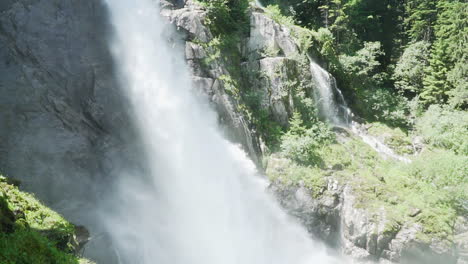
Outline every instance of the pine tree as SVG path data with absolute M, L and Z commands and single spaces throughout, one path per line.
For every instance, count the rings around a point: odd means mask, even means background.
M 461 108 L 466 107 L 467 98 L 464 89 L 468 80 L 467 65 L 468 41 L 468 3 L 459 1 L 454 1 L 447 0 L 438 2 L 437 6 L 439 13 L 435 27 L 435 35 L 436 39 L 431 52 L 430 65 L 426 71 L 427 75 L 423 82 L 425 86 L 421 96 L 422 100 L 427 104 L 432 103 L 445 103 L 449 100 L 456 101 L 455 106 Z
M 437 19 L 437 0 L 408 0 L 405 5 L 405 9 L 406 17 L 404 23 L 407 28 L 407 33 L 412 41 L 418 41 L 422 40 L 427 41 L 432 41 L 434 36 L 434 30 L 433 28 Z

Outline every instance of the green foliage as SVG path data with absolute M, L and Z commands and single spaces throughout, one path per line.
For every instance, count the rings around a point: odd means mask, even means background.
M 430 41 L 433 37 L 433 29 L 435 22 L 437 18 L 436 0 L 410 0 L 405 2 L 405 11 L 406 15 L 404 21 L 405 26 L 408 28 L 407 32 L 411 39 L 417 41 L 421 40 Z
M 7 264 L 41 264 L 45 263 L 58 264 L 67 264 L 78 263 L 78 258 L 57 249 L 56 245 L 55 245 L 45 237 L 36 231 L 28 228 L 20 228 L 12 234 L 0 233 L 0 262 Z
M 420 223 L 423 227 L 422 233 L 418 236 L 432 238 L 436 237 L 445 238 L 450 238 L 453 233 L 453 226 L 457 216 L 467 214 L 467 208 L 468 168 L 468 157 L 457 155 L 450 151 L 438 150 L 424 152 L 415 158 L 411 164 L 383 160 L 367 145 L 356 138 L 346 138 L 337 143 L 329 144 L 318 151 L 322 164 L 321 168 L 307 166 L 273 156 L 268 160 L 266 173 L 273 180 L 277 180 L 286 185 L 299 185 L 303 184 L 315 190 L 313 194 L 320 195 L 320 189 L 329 176 L 336 180 L 351 187 L 356 198 L 356 207 L 368 210 L 371 214 L 385 210 L 389 223 L 389 230 L 395 229 L 394 223 Z M 421 210 L 419 214 L 413 215 L 415 209 Z
M 360 90 L 356 92 L 356 96 L 359 103 L 354 105 L 354 107 L 360 115 L 371 121 L 377 121 L 386 123 L 393 126 L 407 127 L 409 122 L 408 118 L 409 110 L 408 100 L 400 94 L 394 94 L 391 90 L 383 88 L 373 88 L 375 89 Z
M 438 104 L 449 102 L 454 106 L 460 108 L 466 108 L 468 104 L 467 92 L 466 92 L 468 76 L 468 66 L 466 66 L 468 49 L 468 41 L 466 37 L 468 34 L 468 3 L 456 1 L 440 1 L 437 5 L 440 13 L 435 26 L 435 33 L 436 39 L 431 52 L 430 65 L 427 69 L 424 81 L 425 88 L 421 94 L 422 100 L 427 104 L 437 103 Z
M 305 126 L 301 116 L 298 112 L 295 112 L 290 122 L 290 128 L 281 138 L 281 150 L 284 155 L 302 164 L 317 165 L 321 165 L 321 161 L 318 150 L 324 146 L 334 141 L 334 135 L 326 124 L 316 119 L 315 122 L 309 122 L 311 126 Z
M 307 188 L 311 190 L 313 197 L 318 197 L 326 186 L 326 180 L 325 176 L 324 171 L 319 168 L 311 166 L 303 166 L 296 164 L 290 160 L 275 156 L 272 156 L 267 159 L 267 168 L 266 173 L 270 180 L 275 181 L 279 181 L 283 185 L 290 186 L 294 186 L 300 184 Z
M 436 147 L 452 150 L 461 155 L 468 155 L 468 113 L 464 111 L 451 110 L 446 107 L 442 107 L 437 105 L 433 105 L 416 121 L 416 126 L 417 132 L 421 134 L 428 143 Z
M 276 22 L 283 25 L 291 26 L 295 24 L 294 19 L 291 17 L 283 15 L 278 5 L 268 5 L 265 9 L 266 14 Z
M 278 7 L 282 15 L 294 17 L 297 24 L 301 26 L 306 26 L 312 29 L 320 20 L 320 12 L 318 8 L 321 2 L 317 0 L 261 0 L 264 6 L 274 5 Z
M 299 27 L 293 27 L 292 34 L 292 35 L 295 39 L 299 48 L 302 53 L 307 53 L 309 49 L 313 46 L 314 36 L 314 31 L 305 28 Z
M 74 252 L 76 245 L 72 243 L 74 232 L 74 226 L 58 214 L 43 205 L 30 194 L 19 191 L 17 187 L 9 184 L 7 178 L 0 176 L 0 263 L 10 263 L 15 264 L 54 263 L 61 264 L 78 263 L 78 259 L 69 253 Z
M 253 126 L 252 130 L 258 133 L 260 137 L 264 140 L 266 145 L 270 150 L 274 150 L 279 143 L 280 142 L 280 138 L 283 133 L 282 127 L 275 121 L 268 108 L 262 105 L 262 101 L 265 96 L 263 91 L 251 89 L 242 93 L 242 102 L 246 105 L 249 118 Z
M 273 11 L 278 22 L 288 24 L 302 51 L 311 53 L 324 61 L 328 68 L 335 76 L 354 112 L 367 121 L 378 121 L 369 128 L 369 133 L 380 138 L 399 154 L 413 154 L 414 149 L 410 137 L 421 135 L 428 144 L 422 153 L 414 156 L 412 164 L 403 164 L 392 161 L 384 161 L 368 146 L 354 138 L 339 138 L 340 145 L 326 139 L 323 144 L 319 135 L 327 135 L 321 128 L 310 131 L 315 123 L 314 107 L 306 90 L 299 89 L 293 94 L 294 106 L 302 115 L 295 114 L 290 123 L 290 129 L 281 138 L 281 158 L 273 157 L 267 164 L 267 174 L 273 179 L 289 185 L 307 185 L 318 193 L 325 179 L 332 175 L 352 187 L 356 194 L 357 205 L 376 212 L 384 208 L 388 214 L 388 230 L 397 230 L 402 223 L 420 223 L 423 227 L 422 237 L 450 238 L 453 233 L 453 225 L 457 216 L 466 214 L 467 188 L 468 122 L 467 118 L 468 98 L 468 24 L 468 2 L 459 0 L 387 0 L 383 1 L 369 0 L 266 0 L 262 3 L 277 4 Z M 289 25 L 293 22 L 308 28 L 303 29 Z M 412 214 L 416 209 L 421 210 L 417 215 Z
M 365 43 L 364 48 L 358 51 L 353 56 L 347 55 L 340 56 L 340 60 L 347 84 L 353 89 L 353 108 L 361 116 L 372 121 L 379 121 L 388 123 L 397 126 L 406 126 L 408 122 L 407 117 L 409 111 L 408 104 L 408 100 L 401 95 L 394 93 L 391 89 L 381 88 L 387 78 L 386 74 L 379 71 L 380 63 L 377 58 L 383 54 L 381 50 L 378 42 Z
M 201 0 L 201 3 L 207 8 L 208 12 L 208 16 L 205 22 L 210 28 L 212 32 L 215 36 L 220 36 L 227 35 L 235 33 L 244 32 L 248 31 L 248 19 L 247 12 L 249 4 L 248 0 Z
M 379 66 L 382 64 L 378 61 L 378 57 L 383 55 L 383 51 L 381 49 L 381 44 L 378 42 L 365 42 L 363 48 L 356 52 L 353 56 L 347 55 L 343 55 L 339 58 L 342 65 L 346 74 L 348 74 L 351 81 L 360 83 L 362 86 L 364 80 L 364 85 L 370 85 L 381 84 L 383 80 L 380 72 L 379 71 Z
M 275 46 L 269 46 L 263 50 L 261 54 L 262 57 L 275 57 L 279 55 L 281 50 L 277 47 Z
M 368 131 L 369 135 L 371 135 L 382 140 L 385 144 L 395 151 L 398 155 L 413 154 L 415 149 L 413 148 L 411 139 L 406 132 L 399 127 L 390 127 L 386 124 L 376 122 L 378 123 L 371 123 Z
M 335 38 L 331 31 L 329 29 L 325 28 L 319 28 L 316 32 L 312 33 L 316 41 L 319 45 L 320 49 L 318 50 L 321 55 L 322 56 L 328 59 L 328 60 L 332 65 L 334 68 L 338 62 L 338 58 L 334 43 L 335 43 Z
M 405 91 L 409 91 L 413 93 L 419 93 L 423 90 L 424 86 L 423 85 L 424 71 L 428 64 L 429 49 L 430 45 L 428 42 L 423 41 L 419 41 L 411 44 L 406 48 L 403 54 L 400 58 L 397 64 L 394 72 L 393 77 L 395 81 L 395 87 L 400 90 Z

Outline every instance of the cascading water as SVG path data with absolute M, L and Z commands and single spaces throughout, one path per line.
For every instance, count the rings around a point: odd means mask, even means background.
M 311 72 L 315 82 L 314 96 L 318 106 L 320 114 L 336 126 L 342 126 L 346 127 L 349 126 L 351 119 L 351 111 L 347 106 L 341 91 L 337 88 L 335 80 L 330 75 L 330 74 L 309 58 L 311 62 L 310 65 Z
M 159 15 L 158 1 L 149 0 L 106 0 L 115 32 L 111 48 L 121 80 L 121 84 L 129 99 L 140 136 L 145 145 L 144 151 L 147 168 L 144 173 L 120 174 L 117 178 L 116 186 L 103 203 L 102 220 L 111 237 L 119 263 L 206 264 L 319 264 L 337 263 L 335 258 L 328 256 L 324 248 L 310 239 L 304 229 L 282 212 L 265 190 L 266 185 L 256 174 L 255 167 L 242 150 L 224 139 L 218 129 L 215 115 L 203 100 L 194 96 L 188 71 L 182 56 L 176 56 L 163 37 L 164 26 Z
M 398 155 L 390 148 L 378 139 L 367 134 L 360 124 L 354 121 L 352 112 L 346 104 L 341 90 L 337 87 L 335 79 L 325 70 L 316 63 L 309 57 L 310 63 L 310 68 L 315 84 L 314 96 L 318 107 L 319 113 L 333 125 L 351 130 L 355 134 L 359 136 L 363 141 L 385 157 L 389 157 L 410 164 L 411 160 L 405 157 Z

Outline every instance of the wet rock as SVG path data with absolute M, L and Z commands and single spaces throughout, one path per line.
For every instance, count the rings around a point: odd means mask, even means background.
M 172 5 L 167 5 L 161 12 L 163 16 L 167 18 L 170 23 L 174 24 L 177 28 L 184 36 L 185 56 L 192 74 L 192 79 L 195 87 L 200 94 L 205 94 L 212 103 L 219 116 L 220 121 L 224 126 L 224 131 L 228 138 L 238 143 L 242 144 L 249 155 L 255 163 L 259 164 L 261 152 L 258 138 L 250 129 L 251 125 L 246 117 L 239 110 L 239 103 L 232 95 L 228 93 L 224 82 L 220 80 L 222 76 L 230 76 L 227 63 L 220 59 L 211 59 L 208 66 L 205 61 L 209 56 L 215 52 L 211 46 L 205 44 L 211 41 L 213 37 L 208 27 L 203 24 L 206 16 L 206 10 L 196 2 L 190 1 L 186 1 L 184 6 L 177 5 L 175 1 L 169 1 Z
M 385 210 L 383 208 L 379 211 L 372 213 L 364 208 L 356 208 L 355 199 L 352 189 L 347 186 L 342 186 L 330 176 L 325 192 L 319 196 L 313 199 L 311 192 L 299 186 L 283 186 L 281 182 L 273 182 L 269 189 L 276 194 L 282 206 L 292 215 L 299 218 L 313 236 L 321 238 L 333 247 L 341 249 L 345 253 L 361 263 L 378 263 L 431 264 L 450 263 L 457 264 L 466 263 L 468 239 L 468 227 L 460 219 L 454 241 L 433 239 L 432 241 L 423 241 L 418 238 L 417 234 L 423 231 L 422 227 L 417 224 L 400 224 L 387 219 Z

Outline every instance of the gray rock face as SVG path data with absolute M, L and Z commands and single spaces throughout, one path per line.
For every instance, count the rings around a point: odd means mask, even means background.
M 41 198 L 53 201 L 73 193 L 70 182 L 91 180 L 100 169 L 99 157 L 109 140 L 109 131 L 125 125 L 121 106 L 122 100 L 112 77 L 112 62 L 108 53 L 106 38 L 106 10 L 99 1 L 69 1 L 53 0 L 25 1 L 2 1 L 0 21 L 0 167 L 6 173 L 21 179 L 27 189 L 34 188 Z
M 94 221 L 89 219 L 100 194 L 109 188 L 108 179 L 114 172 L 119 170 L 117 160 L 125 160 L 127 165 L 136 153 L 125 141 L 133 138 L 125 100 L 121 93 L 114 76 L 112 60 L 108 50 L 107 38 L 108 32 L 107 12 L 103 2 L 96 0 L 85 1 L 63 0 L 18 0 L 0 2 L 0 168 L 4 174 L 20 179 L 23 187 L 74 222 L 88 226 L 92 234 L 97 228 L 91 225 Z
M 195 88 L 209 98 L 218 114 L 221 122 L 225 128 L 225 133 L 231 140 L 241 143 L 252 159 L 259 165 L 259 162 L 261 153 L 257 137 L 250 130 L 250 125 L 248 121 L 240 111 L 238 103 L 233 96 L 228 93 L 226 84 L 222 79 L 223 76 L 231 76 L 227 66 L 220 58 L 213 58 L 207 66 L 204 62 L 214 51 L 207 43 L 214 39 L 208 27 L 203 24 L 206 16 L 206 11 L 199 5 L 189 0 L 185 1 L 185 5 L 181 7 L 176 1 L 168 1 L 163 4 L 162 15 L 166 17 L 170 23 L 174 24 L 183 35 L 185 43 L 185 56 L 188 64 L 192 72 L 193 81 Z
M 251 15 L 251 19 L 250 23 L 251 27 L 250 36 L 247 42 L 246 48 L 247 50 L 247 54 L 251 58 L 258 58 L 260 52 L 266 48 L 278 51 L 278 55 L 283 56 L 291 56 L 300 52 L 291 35 L 290 29 L 277 23 L 272 19 L 268 17 L 264 14 L 259 12 L 253 12 Z

